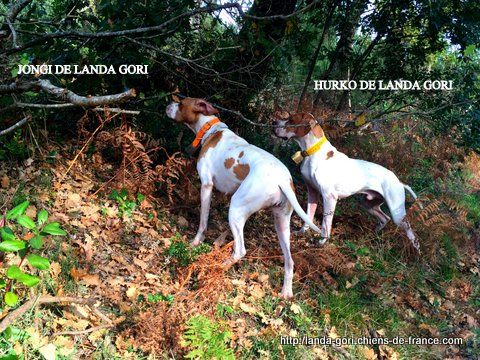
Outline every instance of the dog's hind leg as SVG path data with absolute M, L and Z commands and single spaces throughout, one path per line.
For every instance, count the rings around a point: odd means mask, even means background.
M 374 231 L 378 232 L 381 231 L 390 220 L 390 217 L 382 211 L 381 206 L 384 202 L 384 198 L 378 193 L 373 191 L 369 191 L 368 193 L 365 193 L 366 196 L 360 198 L 360 204 L 364 207 L 367 212 L 376 217 L 379 223 Z
M 267 206 L 272 206 L 268 202 L 268 196 L 261 182 L 256 184 L 254 180 L 247 177 L 234 194 L 231 199 L 228 217 L 229 223 L 234 240 L 233 260 L 236 261 L 245 256 L 246 252 L 244 241 L 244 235 L 243 231 L 245 223 L 252 214 Z
M 308 200 L 307 213 L 308 217 L 312 220 L 313 223 L 315 215 L 315 214 L 320 196 L 320 195 L 316 189 L 307 183 L 306 184 L 308 192 Z M 295 233 L 304 233 L 310 228 L 308 224 L 304 223 L 304 225 Z
M 407 236 L 415 250 L 420 254 L 420 245 L 418 240 L 409 223 L 406 219 L 405 199 L 405 195 L 402 183 L 400 188 L 385 197 L 388 206 L 391 214 L 393 222 L 402 229 L 404 230 Z
M 281 295 L 285 298 L 289 298 L 293 297 L 292 285 L 294 264 L 290 249 L 290 220 L 293 210 L 289 203 L 281 207 L 273 208 L 275 223 L 275 227 L 283 254 L 284 258 L 284 280 Z

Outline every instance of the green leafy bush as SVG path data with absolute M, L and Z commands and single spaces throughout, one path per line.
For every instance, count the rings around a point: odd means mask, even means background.
M 211 246 L 205 243 L 203 243 L 195 247 L 193 247 L 189 244 L 177 238 L 177 239 L 172 242 L 167 252 L 167 256 L 173 257 L 177 261 L 180 266 L 187 266 L 198 258 L 198 256 L 204 253 L 208 253 L 211 249 Z
M 186 354 L 185 358 L 190 359 L 234 359 L 234 354 L 232 349 L 228 347 L 228 342 L 232 337 L 232 333 L 223 325 L 212 321 L 206 317 L 201 315 L 190 318 L 187 323 L 187 328 L 183 336 L 184 340 L 183 345 L 192 349 Z
M 19 264 L 9 266 L 5 274 L 7 279 L 0 279 L 0 287 L 4 292 L 2 297 L 4 302 L 7 306 L 15 306 L 19 299 L 15 289 L 18 285 L 23 285 L 31 288 L 40 282 L 40 278 L 34 275 L 27 273 L 22 270 L 22 266 L 26 260 L 31 266 L 41 271 L 49 269 L 50 263 L 48 259 L 35 253 L 43 247 L 44 239 L 47 235 L 60 236 L 66 235 L 66 233 L 60 226 L 59 222 L 53 222 L 47 223 L 49 215 L 47 211 L 43 209 L 38 212 L 36 222 L 24 213 L 29 205 L 29 201 L 24 201 L 6 213 L 6 225 L 0 228 L 0 234 L 1 238 L 0 247 L 0 251 L 8 253 L 17 253 L 20 258 Z M 14 230 L 19 234 L 22 228 L 27 229 L 32 236 L 28 240 L 22 240 L 15 234 Z M 10 227 L 9 221 L 13 223 Z
M 118 214 L 121 218 L 124 214 L 130 217 L 132 214 L 132 212 L 145 198 L 144 194 L 138 193 L 135 199 L 131 200 L 127 191 L 124 187 L 119 193 L 118 190 L 114 189 L 109 196 L 109 198 L 117 202 L 118 208 Z

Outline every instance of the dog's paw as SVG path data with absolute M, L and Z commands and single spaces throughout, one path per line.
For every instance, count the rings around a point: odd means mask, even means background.
M 304 234 L 310 229 L 309 226 L 305 226 L 305 225 L 303 226 L 299 229 L 295 231 L 294 230 L 294 234 L 299 235 Z
M 318 237 L 318 240 L 316 244 L 318 246 L 324 246 L 328 239 L 329 238 L 324 237 L 320 237 L 319 239 Z
M 190 241 L 190 246 L 195 247 L 201 244 L 201 240 L 199 239 L 194 239 Z
M 286 290 L 282 290 L 282 291 L 283 292 L 279 293 L 279 297 L 287 300 L 293 298 L 293 292 L 291 290 L 287 291 Z
M 228 258 L 230 259 L 225 260 L 222 264 L 222 266 L 228 268 L 230 267 L 239 261 L 240 260 L 237 260 L 232 257 Z

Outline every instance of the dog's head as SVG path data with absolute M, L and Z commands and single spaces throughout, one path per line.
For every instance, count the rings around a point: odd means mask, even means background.
M 213 115 L 218 113 L 219 111 L 213 107 L 210 103 L 202 99 L 196 98 L 185 98 L 178 101 L 180 102 L 172 102 L 167 106 L 166 111 L 167 116 L 176 121 L 182 123 L 189 125 L 195 124 L 199 119 L 200 115 Z
M 312 132 L 315 137 L 321 138 L 324 134 L 322 129 L 315 119 L 313 115 L 309 113 L 302 112 L 291 115 L 286 118 L 275 116 L 274 125 L 279 126 L 274 128 L 274 134 L 278 137 L 284 139 L 296 138 L 298 139 L 303 137 Z

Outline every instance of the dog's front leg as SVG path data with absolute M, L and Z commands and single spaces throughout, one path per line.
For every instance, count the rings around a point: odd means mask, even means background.
M 337 197 L 332 194 L 323 194 L 323 219 L 322 224 L 321 235 L 323 239 L 320 240 L 320 244 L 324 244 L 331 234 L 332 224 L 337 201 Z
M 204 233 L 207 229 L 209 213 L 212 194 L 213 184 L 209 183 L 201 185 L 201 204 L 200 221 L 198 230 L 196 235 L 194 239 L 191 243 L 192 246 L 196 246 L 203 242 L 205 237 Z
M 315 188 L 306 183 L 307 188 L 308 192 L 308 197 L 307 214 L 308 216 L 312 221 L 313 222 L 319 198 L 319 194 Z M 309 225 L 305 222 L 301 229 L 296 232 L 298 233 L 304 233 L 309 229 Z

